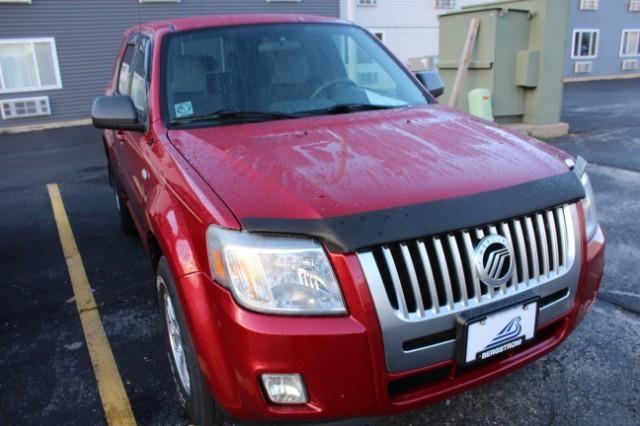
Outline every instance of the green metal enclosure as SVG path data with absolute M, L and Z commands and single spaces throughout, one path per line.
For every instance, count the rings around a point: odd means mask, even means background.
M 440 16 L 439 60 L 438 69 L 449 90 L 453 85 L 471 19 L 476 18 L 480 20 L 478 37 L 458 104 L 459 110 L 468 112 L 467 92 L 476 88 L 490 89 L 493 100 L 493 115 L 498 123 L 523 123 L 537 125 L 555 124 L 560 121 L 563 85 L 562 78 L 566 31 L 569 11 L 569 0 L 512 0 L 489 3 L 468 8 Z M 450 90 L 441 98 L 447 103 Z

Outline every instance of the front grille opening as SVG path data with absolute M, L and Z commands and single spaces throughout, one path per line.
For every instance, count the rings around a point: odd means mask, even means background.
M 568 296 L 569 294 L 569 288 L 566 288 L 544 297 L 539 300 L 539 307 L 542 308 L 552 304 Z
M 561 236 L 563 232 L 563 230 L 561 226 L 563 222 L 564 216 L 564 212 L 563 208 L 558 208 L 554 213 L 554 218 L 558 243 L 559 266 L 566 266 L 563 261 L 563 255 L 567 249 L 565 245 L 563 245 Z
M 538 225 L 538 221 L 536 215 L 532 215 L 531 220 L 532 218 L 532 222 L 534 233 L 534 243 L 536 250 L 537 254 L 538 266 L 539 275 L 542 275 L 544 271 L 543 262 L 543 246 L 544 242 L 541 238 L 541 232 Z
M 421 260 L 417 244 L 413 243 L 407 245 L 411 256 L 414 261 L 414 266 L 422 298 L 423 304 L 425 310 L 429 309 L 433 309 L 435 301 L 432 301 L 431 298 L 427 279 L 427 275 L 422 261 Z
M 436 287 L 437 294 L 440 306 L 446 305 L 447 301 L 446 293 L 443 282 L 443 271 L 441 270 L 437 255 L 433 243 L 433 239 L 425 239 L 424 242 L 431 264 L 433 274 Z
M 549 259 L 549 265 L 550 271 L 553 271 L 554 267 L 553 240 L 552 242 L 553 234 L 551 228 L 551 224 L 548 219 L 547 212 L 543 212 L 543 221 L 547 238 L 546 239 L 547 251 Z
M 527 251 L 527 259 L 529 275 L 529 279 L 535 278 L 534 253 L 537 255 L 537 251 L 531 250 L 532 244 L 535 248 L 535 241 L 531 241 L 528 230 L 527 222 L 526 218 L 522 220 L 523 230 L 523 234 L 525 246 L 525 250 Z
M 473 279 L 473 270 L 471 269 L 473 264 L 473 259 L 469 259 L 464 241 L 463 235 L 459 235 L 455 237 L 459 248 L 461 259 L 463 272 L 466 286 L 467 294 L 469 299 L 476 297 L 474 284 Z
M 390 274 L 383 255 L 381 250 L 373 250 L 372 253 L 379 271 L 387 296 L 392 307 L 397 310 L 399 308 L 398 299 L 394 288 L 392 282 Z
M 410 351 L 427 347 L 446 342 L 451 341 L 456 339 L 456 328 L 447 330 L 437 333 L 405 341 L 402 346 L 404 351 Z
M 403 255 L 399 245 L 395 245 L 388 247 L 390 249 L 397 271 L 407 307 L 408 312 L 417 312 L 417 306 L 416 301 L 411 283 L 411 281 Z
M 516 266 L 517 272 L 517 282 L 520 283 L 524 282 L 526 277 L 524 275 L 524 271 L 521 264 L 520 259 L 522 259 L 523 254 L 520 249 L 518 242 L 518 235 L 516 229 L 515 223 L 516 222 L 512 221 L 507 222 L 507 226 L 512 237 L 512 243 L 514 251 L 514 262 Z
M 440 239 L 441 243 L 442 243 L 445 260 L 447 267 L 449 275 L 449 282 L 451 283 L 452 291 L 453 298 L 454 302 L 458 302 L 462 300 L 462 296 L 458 282 L 456 271 L 456 267 L 455 263 L 453 259 L 455 255 L 452 247 L 449 241 L 448 235 L 443 235 Z
M 449 376 L 452 368 L 448 365 L 433 370 L 396 380 L 389 383 L 388 388 L 389 395 L 392 399 L 402 395 L 419 389 L 431 384 L 447 379 Z
M 531 286 L 541 284 L 560 275 L 559 267 L 567 267 L 566 259 L 571 242 L 566 228 L 571 225 L 571 217 L 566 220 L 563 206 L 500 222 L 404 242 L 398 242 L 379 246 L 371 250 L 390 305 L 396 311 L 400 311 L 403 316 L 409 318 L 418 311 L 418 306 L 423 305 L 427 316 L 438 313 L 433 308 L 446 306 L 451 302 L 457 310 L 463 299 L 465 291 L 468 299 L 476 298 L 483 303 L 486 298 L 491 299 L 521 290 L 512 288 L 515 283 Z M 474 253 L 481 239 L 494 233 L 511 240 L 516 273 L 501 291 L 496 292 L 486 285 L 476 285 L 474 278 L 478 278 L 474 261 Z M 551 275 L 544 275 L 546 261 Z M 431 272 L 433 279 L 432 283 L 427 271 Z M 410 272 L 415 271 L 415 280 Z

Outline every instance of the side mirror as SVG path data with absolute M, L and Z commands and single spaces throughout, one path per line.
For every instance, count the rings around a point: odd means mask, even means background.
M 93 103 L 91 114 L 93 125 L 97 128 L 119 130 L 144 131 L 146 126 L 138 121 L 138 114 L 133 102 L 129 96 L 119 95 L 101 96 L 96 98 Z
M 415 74 L 417 78 L 430 93 L 436 98 L 440 97 L 444 92 L 445 86 L 437 71 L 422 71 Z

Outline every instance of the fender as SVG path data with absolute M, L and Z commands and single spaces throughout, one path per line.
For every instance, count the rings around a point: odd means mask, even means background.
M 234 229 L 240 229 L 238 221 L 221 199 L 217 195 L 194 171 L 175 149 L 168 138 L 160 136 L 152 146 L 147 166 L 156 180 L 156 184 L 149 190 L 145 203 L 145 213 L 148 229 L 154 236 L 176 279 L 184 275 L 196 272 L 203 272 L 207 274 L 209 270 L 205 238 L 206 230 L 209 224 L 217 224 Z M 160 124 L 155 123 L 152 132 L 158 133 Z M 142 238 L 149 251 L 147 234 Z
M 146 217 L 151 232 L 156 240 L 172 271 L 175 279 L 185 275 L 197 272 L 206 272 L 208 268 L 197 255 L 197 251 L 193 244 L 200 240 L 204 241 L 204 225 L 184 208 L 183 204 L 164 183 L 155 187 L 149 194 L 147 201 Z M 197 238 L 191 230 L 202 230 L 203 237 Z
M 211 286 L 219 286 L 208 278 L 208 261 L 205 248 L 205 232 L 208 224 L 203 222 L 192 213 L 176 193 L 167 184 L 160 184 L 149 195 L 146 213 L 150 231 L 153 235 L 168 264 L 174 279 L 201 369 L 211 391 L 217 401 L 228 406 L 238 400 L 230 383 L 234 383 L 233 370 L 228 364 L 219 344 L 221 338 L 218 328 L 221 322 L 216 320 L 217 312 L 221 314 L 214 304 L 210 303 Z M 215 372 L 209 370 L 211 364 L 217 367 Z M 201 251 L 193 244 L 201 244 Z M 221 288 L 217 291 L 226 291 Z M 151 252 L 151 247 L 146 248 Z

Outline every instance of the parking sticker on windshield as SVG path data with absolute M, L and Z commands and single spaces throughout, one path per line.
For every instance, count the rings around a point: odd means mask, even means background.
M 191 101 L 188 101 L 180 103 L 174 105 L 175 109 L 176 116 L 178 117 L 182 117 L 186 116 L 193 115 L 193 108 L 192 103 Z

